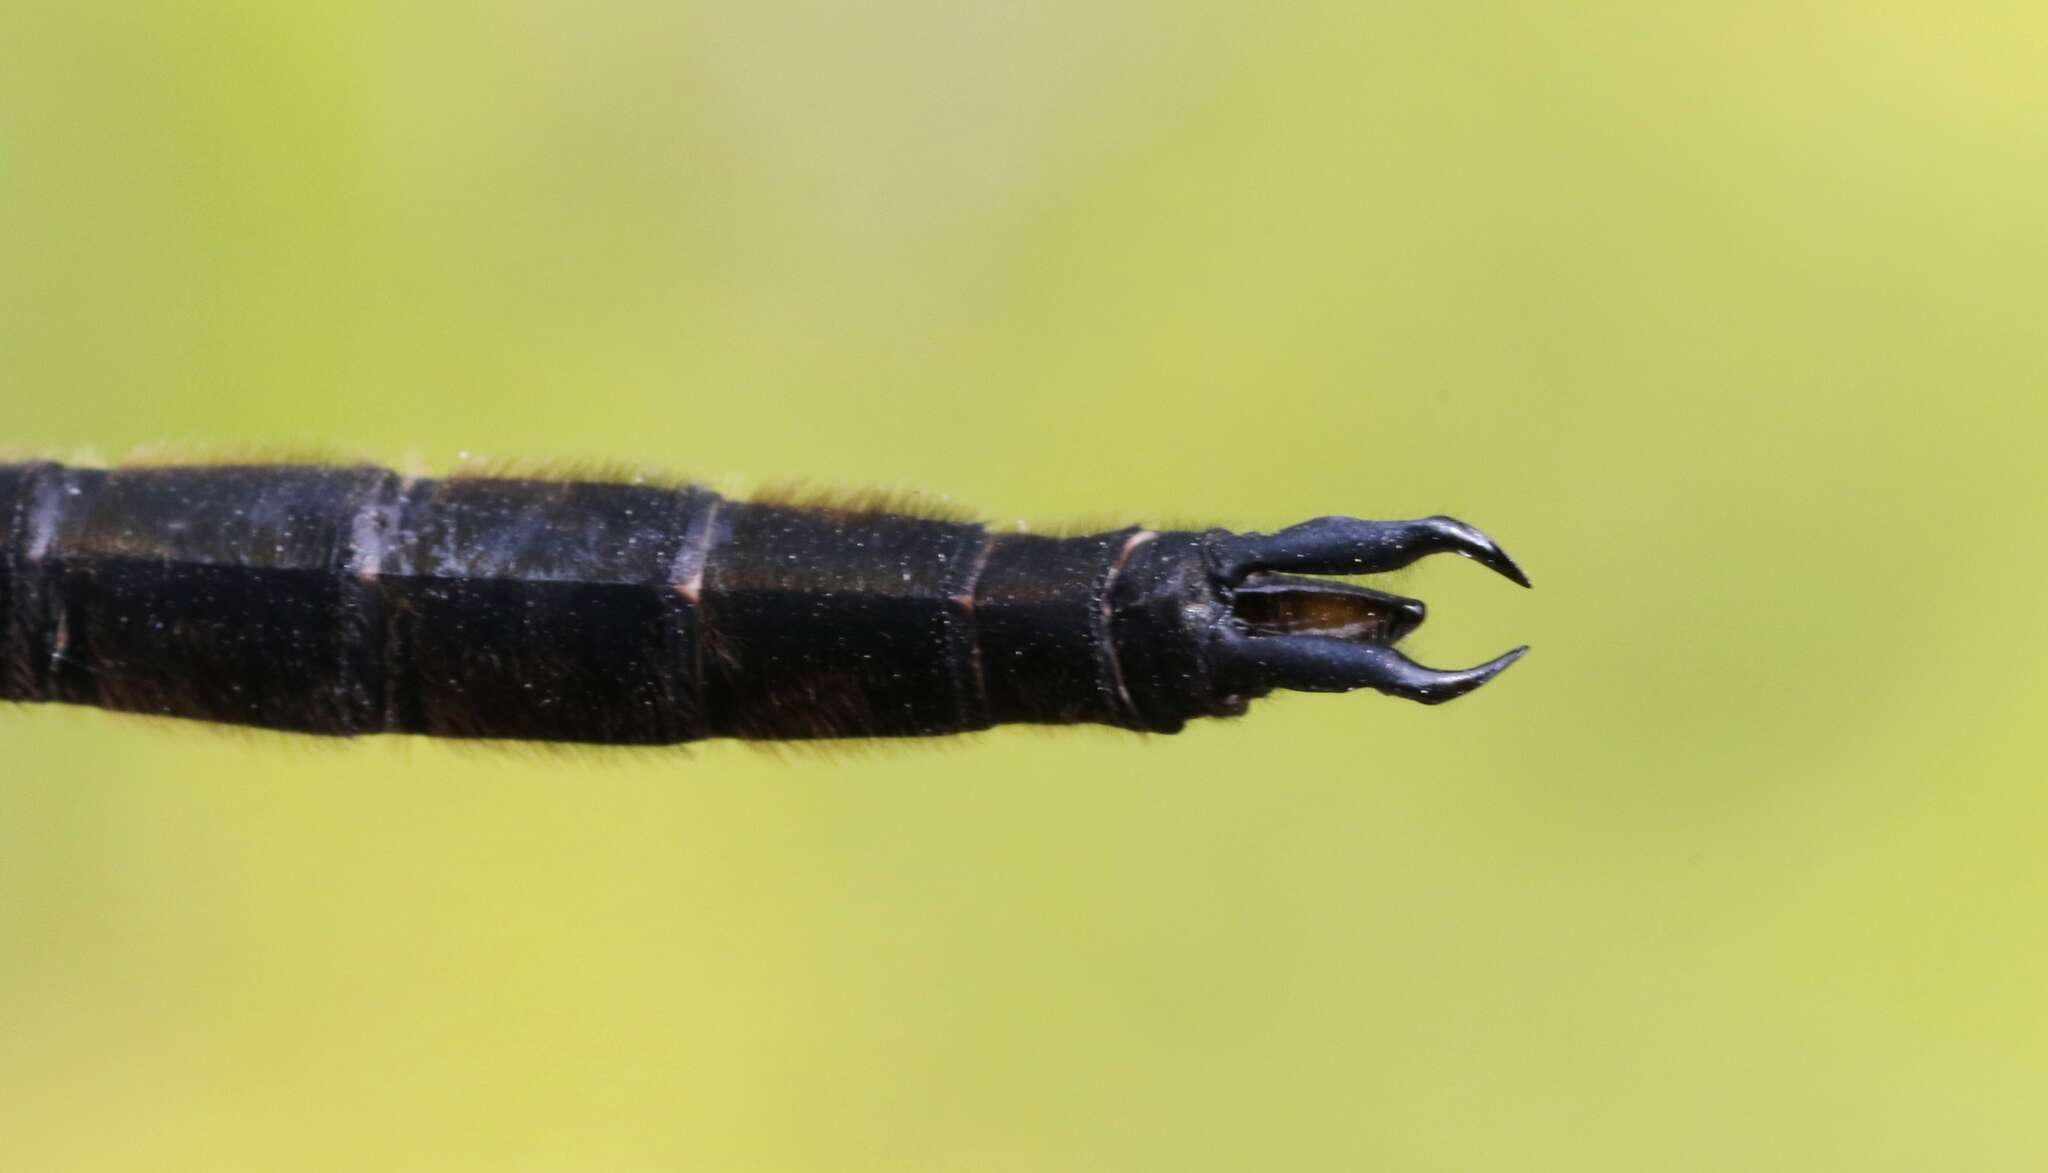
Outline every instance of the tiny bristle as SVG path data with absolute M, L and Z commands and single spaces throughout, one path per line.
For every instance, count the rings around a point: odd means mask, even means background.
M 600 773 L 620 772 L 643 767 L 651 761 L 687 762 L 704 748 L 708 742 L 638 744 L 495 737 L 415 737 L 406 738 L 420 747 L 525 767 L 571 768 Z
M 481 456 L 463 453 L 444 475 L 451 480 L 477 479 L 634 485 L 683 490 L 701 482 L 674 472 L 619 461 Z
M 1142 515 L 1083 514 L 1044 524 L 1017 522 L 1008 527 L 1045 536 L 1060 538 L 1080 537 L 1128 529 L 1133 527 L 1158 532 L 1186 531 L 1199 533 L 1220 527 L 1213 521 L 1198 521 L 1175 517 L 1156 518 Z
M 103 469 L 109 465 L 101 451 L 91 447 L 64 449 L 56 446 L 0 445 L 0 465 L 11 465 L 52 463 L 72 468 Z
M 239 443 L 226 445 L 160 441 L 134 446 L 115 462 L 117 466 L 129 468 L 238 467 L 286 465 L 342 467 L 378 464 L 376 459 L 329 444 L 296 441 Z
M 745 753 L 772 758 L 779 764 L 798 764 L 806 762 L 822 762 L 832 764 L 867 764 L 909 752 L 944 753 L 986 745 L 988 730 L 973 730 L 964 732 L 930 736 L 797 738 L 780 740 L 730 739 L 696 744 L 705 745 L 730 745 Z
M 38 464 L 45 463 L 66 463 L 67 455 L 48 448 L 39 448 L 21 445 L 8 445 L 0 444 L 0 465 Z
M 798 481 L 772 484 L 749 495 L 751 503 L 803 509 L 850 517 L 893 515 L 940 521 L 966 523 L 980 520 L 975 512 L 948 497 L 918 491 L 882 488 L 845 488 Z
M 94 715 L 94 721 L 146 731 L 152 736 L 201 742 L 226 741 L 242 752 L 272 752 L 311 756 L 337 753 L 359 739 L 294 730 L 194 719 L 185 716 L 109 708 Z M 17 706 L 24 714 L 61 713 L 67 711 L 54 706 Z

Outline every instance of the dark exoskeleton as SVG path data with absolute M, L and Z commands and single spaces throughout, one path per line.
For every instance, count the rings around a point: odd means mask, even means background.
M 1196 717 L 1235 715 L 1273 688 L 1336 692 L 1364 687 L 1431 704 L 1489 681 L 1526 649 L 1461 672 L 1424 669 L 1393 648 L 1424 616 L 1420 602 L 1311 576 L 1388 571 L 1435 552 L 1461 553 L 1526 586 L 1522 571 L 1480 531 L 1445 517 L 1386 522 L 1329 516 L 1270 534 L 1125 530 L 1075 537 L 991 532 L 977 524 L 880 510 L 726 499 L 703 488 L 541 479 L 407 479 L 375 466 L 233 465 L 102 470 L 24 463 L 0 466 L 0 700 L 56 702 L 331 735 L 379 733 L 644 744 L 726 737 L 765 739 L 941 735 L 1012 723 L 1098 723 L 1163 734 Z

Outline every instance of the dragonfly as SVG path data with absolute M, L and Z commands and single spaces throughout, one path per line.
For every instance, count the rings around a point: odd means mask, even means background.
M 620 744 L 945 736 L 1007 724 L 1099 724 L 1169 735 L 1195 719 L 1238 716 L 1270 692 L 1367 690 L 1434 705 L 1492 681 L 1528 648 L 1461 671 L 1425 668 L 1395 647 L 1426 618 L 1423 602 L 1329 577 L 1388 572 L 1435 553 L 1466 556 L 1526 588 L 1530 579 L 1487 534 L 1449 516 L 1387 521 L 1328 515 L 1270 533 L 1125 529 L 1066 536 L 1004 531 L 895 502 L 843 498 L 734 500 L 695 484 L 531 476 L 406 477 L 373 465 L 239 464 L 102 469 L 26 462 L 0 466 L 0 700 L 67 704 L 330 736 L 380 734 Z

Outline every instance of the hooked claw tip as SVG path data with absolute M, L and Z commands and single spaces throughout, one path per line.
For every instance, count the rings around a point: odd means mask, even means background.
M 1524 571 L 1495 541 L 1476 527 L 1445 515 L 1438 515 L 1425 519 L 1425 523 L 1435 523 L 1444 542 L 1443 548 L 1474 560 L 1524 588 L 1531 588 L 1532 584 Z
M 1430 669 L 1408 662 L 1413 671 L 1397 674 L 1394 688 L 1381 687 L 1380 691 L 1400 696 L 1425 704 L 1438 704 L 1464 695 L 1491 681 L 1524 656 L 1530 650 L 1526 644 L 1508 652 L 1485 664 L 1459 671 L 1444 672 Z
M 1426 704 L 1437 704 L 1465 695 L 1492 680 L 1529 651 L 1525 644 L 1485 664 L 1464 670 L 1442 671 L 1419 665 L 1391 647 L 1317 636 L 1245 637 L 1224 643 L 1221 656 L 1232 669 L 1247 673 L 1264 686 L 1304 691 L 1347 691 L 1369 687 L 1386 694 Z
M 1448 516 L 1438 515 L 1415 520 L 1379 521 L 1339 516 L 1323 517 L 1269 534 L 1240 535 L 1227 539 L 1226 571 L 1235 578 L 1256 570 L 1287 570 L 1316 574 L 1370 573 L 1398 569 L 1432 553 L 1456 553 L 1474 560 L 1525 588 L 1531 585 L 1527 576 L 1499 545 L 1478 528 Z

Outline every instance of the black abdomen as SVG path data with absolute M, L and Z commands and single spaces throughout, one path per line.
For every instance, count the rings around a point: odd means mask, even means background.
M 702 488 L 535 479 L 405 479 L 378 467 L 235 466 L 94 470 L 0 464 L 0 700 L 54 702 L 330 735 L 384 733 L 653 745 L 718 737 L 773 739 L 939 735 L 1010 723 L 1093 723 L 1172 733 L 1194 718 L 1237 714 L 1273 688 L 1340 692 L 1364 687 L 1431 705 L 1471 692 L 1516 661 L 1523 648 L 1467 670 L 1442 671 L 1410 662 L 1392 646 L 1423 619 L 1422 602 L 1308 576 L 1390 571 L 1433 553 L 1460 553 L 1525 586 L 1528 578 L 1489 537 L 1448 516 L 1386 522 L 1331 515 L 1266 533 L 1117 531 L 1074 537 L 992 534 L 978 524 L 872 509 L 730 501 Z
M 1108 586 L 1130 535 L 1069 539 L 992 535 L 976 524 L 876 512 L 730 501 L 700 488 L 509 479 L 406 480 L 368 467 L 240 466 L 88 470 L 44 464 L 0 466 L 0 696 L 335 735 L 384 732 L 590 742 L 667 743 L 711 737 L 790 738 L 943 734 L 1009 721 L 1133 721 L 1109 648 Z

